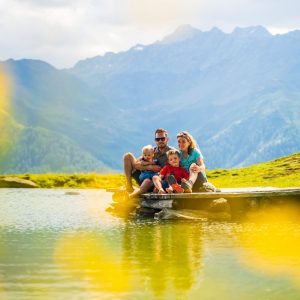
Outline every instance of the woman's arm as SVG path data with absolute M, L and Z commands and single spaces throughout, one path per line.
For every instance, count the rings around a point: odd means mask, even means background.
M 197 163 L 193 163 L 190 168 L 191 171 L 199 173 L 200 172 L 204 172 L 205 170 L 205 166 L 204 162 L 202 158 L 198 158 L 196 162 Z

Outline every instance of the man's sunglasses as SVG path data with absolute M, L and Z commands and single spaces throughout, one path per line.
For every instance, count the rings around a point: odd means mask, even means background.
M 166 137 L 162 137 L 158 138 L 155 138 L 155 140 L 156 142 L 161 141 L 165 141 L 166 139 Z

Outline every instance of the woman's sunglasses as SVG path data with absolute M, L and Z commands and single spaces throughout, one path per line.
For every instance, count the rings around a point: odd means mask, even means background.
M 185 131 L 180 132 L 178 135 L 177 133 L 177 138 L 180 137 L 184 137 L 188 136 L 188 133 Z
M 158 138 L 155 138 L 155 140 L 156 142 L 161 141 L 165 141 L 166 139 L 166 137 L 162 137 Z

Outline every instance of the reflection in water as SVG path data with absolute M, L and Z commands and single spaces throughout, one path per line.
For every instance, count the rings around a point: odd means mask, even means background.
M 243 251 L 240 253 L 242 262 L 249 268 L 262 273 L 277 277 L 283 277 L 292 280 L 300 288 L 300 234 L 299 229 L 300 211 L 299 206 L 292 205 L 290 206 L 273 207 L 263 211 L 258 212 L 251 217 L 255 220 L 255 224 L 251 224 L 247 225 L 239 236 Z
M 62 235 L 55 247 L 54 258 L 64 276 L 69 276 L 84 284 L 86 290 L 92 293 L 99 292 L 114 292 L 123 293 L 128 292 L 132 293 L 141 289 L 150 290 L 157 296 L 162 296 L 168 288 L 181 294 L 185 291 L 189 291 L 192 287 L 197 274 L 201 268 L 201 226 L 194 227 L 192 234 L 190 224 L 178 223 L 180 224 L 142 224 L 138 225 L 128 224 L 124 228 L 123 233 L 118 236 L 114 235 L 109 238 L 109 234 L 100 234 L 96 232 L 74 233 Z
M 156 295 L 162 295 L 170 286 L 177 291 L 188 291 L 192 286 L 195 281 L 195 277 L 201 268 L 202 251 L 201 234 L 201 226 L 197 226 L 191 227 L 191 224 L 181 222 L 176 224 L 153 224 L 150 228 L 146 225 L 142 226 L 127 226 L 124 231 L 123 242 L 123 261 L 130 266 L 136 265 L 139 277 L 147 279 L 148 282 L 141 283 L 146 287 L 153 290 Z M 191 228 L 195 229 L 191 232 Z
M 85 233 L 69 234 L 62 236 L 55 247 L 55 251 L 54 255 L 55 261 L 61 268 L 61 271 L 67 275 L 74 276 L 77 280 L 85 282 L 87 285 L 86 287 L 92 291 L 100 291 L 123 292 L 128 291 L 129 287 L 127 270 L 120 268 L 121 264 L 117 253 L 114 253 L 115 249 L 109 245 L 106 238 L 100 234 L 89 232 Z
M 300 292 L 299 280 L 300 270 L 299 245 L 300 235 L 299 212 L 297 208 L 273 210 L 271 214 L 262 212 L 252 217 L 254 221 L 242 223 L 216 222 L 161 222 L 150 220 L 131 221 L 116 218 L 104 212 L 111 199 L 108 193 L 97 191 L 80 191 L 80 195 L 66 196 L 63 190 L 5 190 L 1 189 L 0 197 L 0 299 L 160 299 L 289 299 L 296 299 Z

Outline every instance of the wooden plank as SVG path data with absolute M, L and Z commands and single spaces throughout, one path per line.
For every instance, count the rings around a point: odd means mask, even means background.
M 225 199 L 234 198 L 252 198 L 267 197 L 290 196 L 296 196 L 300 198 L 300 188 L 282 188 L 264 187 L 262 188 L 246 188 L 226 189 L 222 189 L 221 192 L 211 192 L 199 193 L 167 194 L 162 194 L 148 193 L 141 196 L 144 199 L 160 200 L 179 199 L 206 199 L 227 198 Z

